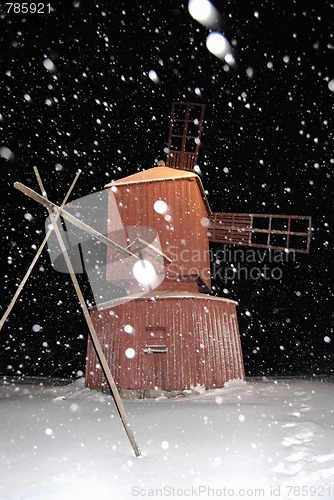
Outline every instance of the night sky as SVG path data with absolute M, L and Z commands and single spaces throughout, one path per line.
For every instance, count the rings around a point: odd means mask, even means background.
M 203 182 L 213 211 L 311 215 L 314 229 L 310 254 L 296 254 L 296 260 L 280 264 L 283 274 L 281 281 L 243 279 L 226 282 L 214 280 L 214 293 L 237 300 L 240 329 L 247 375 L 309 375 L 334 374 L 333 258 L 333 207 L 334 1 L 285 0 L 275 1 L 228 0 L 214 3 L 222 16 L 216 29 L 224 34 L 233 48 L 234 65 L 229 65 L 208 51 L 205 40 L 211 30 L 190 17 L 187 1 L 167 0 L 128 1 L 113 0 L 94 2 L 51 2 L 52 12 L 43 14 L 7 14 L 3 3 L 0 18 L 0 53 L 1 279 L 1 315 L 5 310 L 44 236 L 45 210 L 12 187 L 17 180 L 38 191 L 32 167 L 38 165 L 50 200 L 61 202 L 77 170 L 83 170 L 71 199 L 101 190 L 106 183 L 152 166 L 160 159 L 165 159 L 171 102 L 184 100 L 206 104 L 205 124 L 199 159 Z M 0 335 L 0 375 L 75 376 L 84 370 L 87 328 L 68 276 L 54 272 L 45 251 Z M 85 276 L 78 276 L 89 302 L 91 297 Z M 155 70 L 159 80 L 153 82 L 148 75 Z

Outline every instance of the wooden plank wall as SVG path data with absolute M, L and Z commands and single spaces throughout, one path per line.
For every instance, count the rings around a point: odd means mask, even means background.
M 189 389 L 198 385 L 208 388 L 222 387 L 229 379 L 245 379 L 240 339 L 234 302 L 198 294 L 182 298 L 170 296 L 150 299 L 146 298 L 137 299 L 122 305 L 100 311 L 93 309 L 91 313 L 94 324 L 118 388 L 144 390 L 150 389 L 179 390 Z M 86 378 L 86 386 L 93 388 L 102 388 L 106 386 L 101 369 L 97 368 L 98 362 L 90 344 L 88 342 Z M 147 327 L 165 327 L 167 353 L 146 354 L 144 350 L 147 345 Z M 133 349 L 136 354 L 133 358 L 127 357 L 127 349 Z

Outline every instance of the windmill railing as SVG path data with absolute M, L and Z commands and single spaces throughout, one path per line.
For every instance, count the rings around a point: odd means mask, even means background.
M 311 217 L 307 216 L 294 216 L 263 214 L 218 213 L 213 213 L 209 218 L 208 233 L 209 241 L 213 243 L 219 243 L 232 244 L 253 247 L 291 251 L 299 253 L 309 253 L 312 234 Z

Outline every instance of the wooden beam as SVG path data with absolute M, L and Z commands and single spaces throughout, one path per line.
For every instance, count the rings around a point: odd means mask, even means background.
M 103 351 L 92 321 L 77 279 L 69 256 L 64 242 L 56 222 L 55 221 L 55 214 L 52 214 L 52 209 L 48 207 L 49 214 L 61 249 L 70 275 L 82 309 L 96 353 L 99 359 L 105 376 L 107 380 L 119 414 L 125 430 L 131 444 L 136 457 L 142 456 L 131 428 L 121 399 L 119 393 Z M 35 171 L 41 192 L 46 193 L 41 179 L 37 169 Z
M 139 257 L 128 250 L 97 231 L 96 230 L 57 205 L 52 202 L 45 197 L 35 192 L 35 191 L 19 182 L 15 182 L 14 187 L 37 202 L 41 204 L 48 209 L 49 213 L 59 213 L 66 220 L 83 231 L 89 234 L 93 237 L 127 257 L 133 257 L 139 261 Z
M 41 244 L 30 265 L 25 275 L 17 289 L 7 309 L 3 315 L 0 321 L 0 332 L 3 326 L 15 304 L 25 285 L 33 269 L 45 246 L 50 236 L 52 229 L 50 228 L 46 234 L 44 239 Z M 65 205 L 80 175 L 81 171 L 78 171 L 62 203 L 61 208 Z M 60 215 L 60 211 L 56 213 L 55 222 L 56 222 Z

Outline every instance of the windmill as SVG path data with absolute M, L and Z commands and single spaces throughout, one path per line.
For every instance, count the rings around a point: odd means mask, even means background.
M 311 217 L 213 212 L 206 196 L 200 177 L 195 173 L 203 127 L 205 104 L 181 102 L 172 104 L 166 164 L 160 160 L 157 166 L 107 184 L 105 188 L 117 201 L 124 227 L 149 226 L 159 235 L 162 252 L 170 258 L 165 261 L 165 277 L 157 288 L 116 307 L 109 303 L 90 311 L 100 342 L 108 346 L 106 354 L 119 389 L 134 391 L 148 395 L 159 390 L 173 392 L 200 386 L 207 388 L 222 387 L 229 379 L 244 379 L 245 376 L 235 302 L 225 298 L 211 296 L 210 243 L 229 244 L 307 253 L 310 247 L 311 233 Z M 102 388 L 105 384 L 103 374 L 95 368 L 97 360 L 91 345 L 87 347 L 86 383 L 89 387 Z M 125 353 L 130 349 L 133 355 L 129 360 Z M 162 210 L 154 209 L 157 203 L 163 206 Z
M 231 379 L 245 379 L 245 375 L 235 301 L 210 295 L 211 283 L 209 243 L 238 245 L 308 253 L 311 239 L 311 218 L 307 216 L 293 216 L 212 212 L 199 176 L 195 173 L 203 125 L 205 106 L 199 103 L 173 103 L 169 131 L 167 165 L 161 160 L 158 166 L 110 183 L 105 186 L 108 199 L 108 211 L 105 215 L 107 235 L 101 233 L 69 212 L 70 205 L 65 205 L 78 177 L 79 171 L 60 207 L 49 201 L 36 166 L 35 171 L 42 195 L 17 182 L 15 187 L 48 209 L 52 226 L 58 241 L 86 320 L 90 335 L 87 347 L 86 386 L 93 388 L 110 388 L 125 429 L 136 456 L 140 456 L 140 451 L 128 422 L 118 390 L 156 396 L 163 391 L 171 393 L 192 389 L 199 385 L 207 389 L 221 387 Z M 99 273 L 99 287 L 102 281 L 111 282 L 116 288 L 124 284 L 129 294 L 125 300 L 100 303 L 88 310 L 78 282 L 69 252 L 57 223 L 60 216 L 104 246 L 107 259 L 113 266 L 107 266 L 105 275 Z M 142 287 L 140 293 L 133 293 L 142 282 L 135 276 L 138 260 L 142 261 L 143 250 L 152 260 L 153 273 L 160 275 L 153 286 Z M 0 322 L 0 330 L 4 325 L 36 262 L 52 232 L 51 226 Z M 134 258 L 134 266 L 118 273 L 126 257 Z M 120 226 L 125 230 L 115 232 L 115 204 L 118 205 Z M 157 233 L 160 246 L 154 245 Z M 137 279 L 136 288 L 131 287 Z

